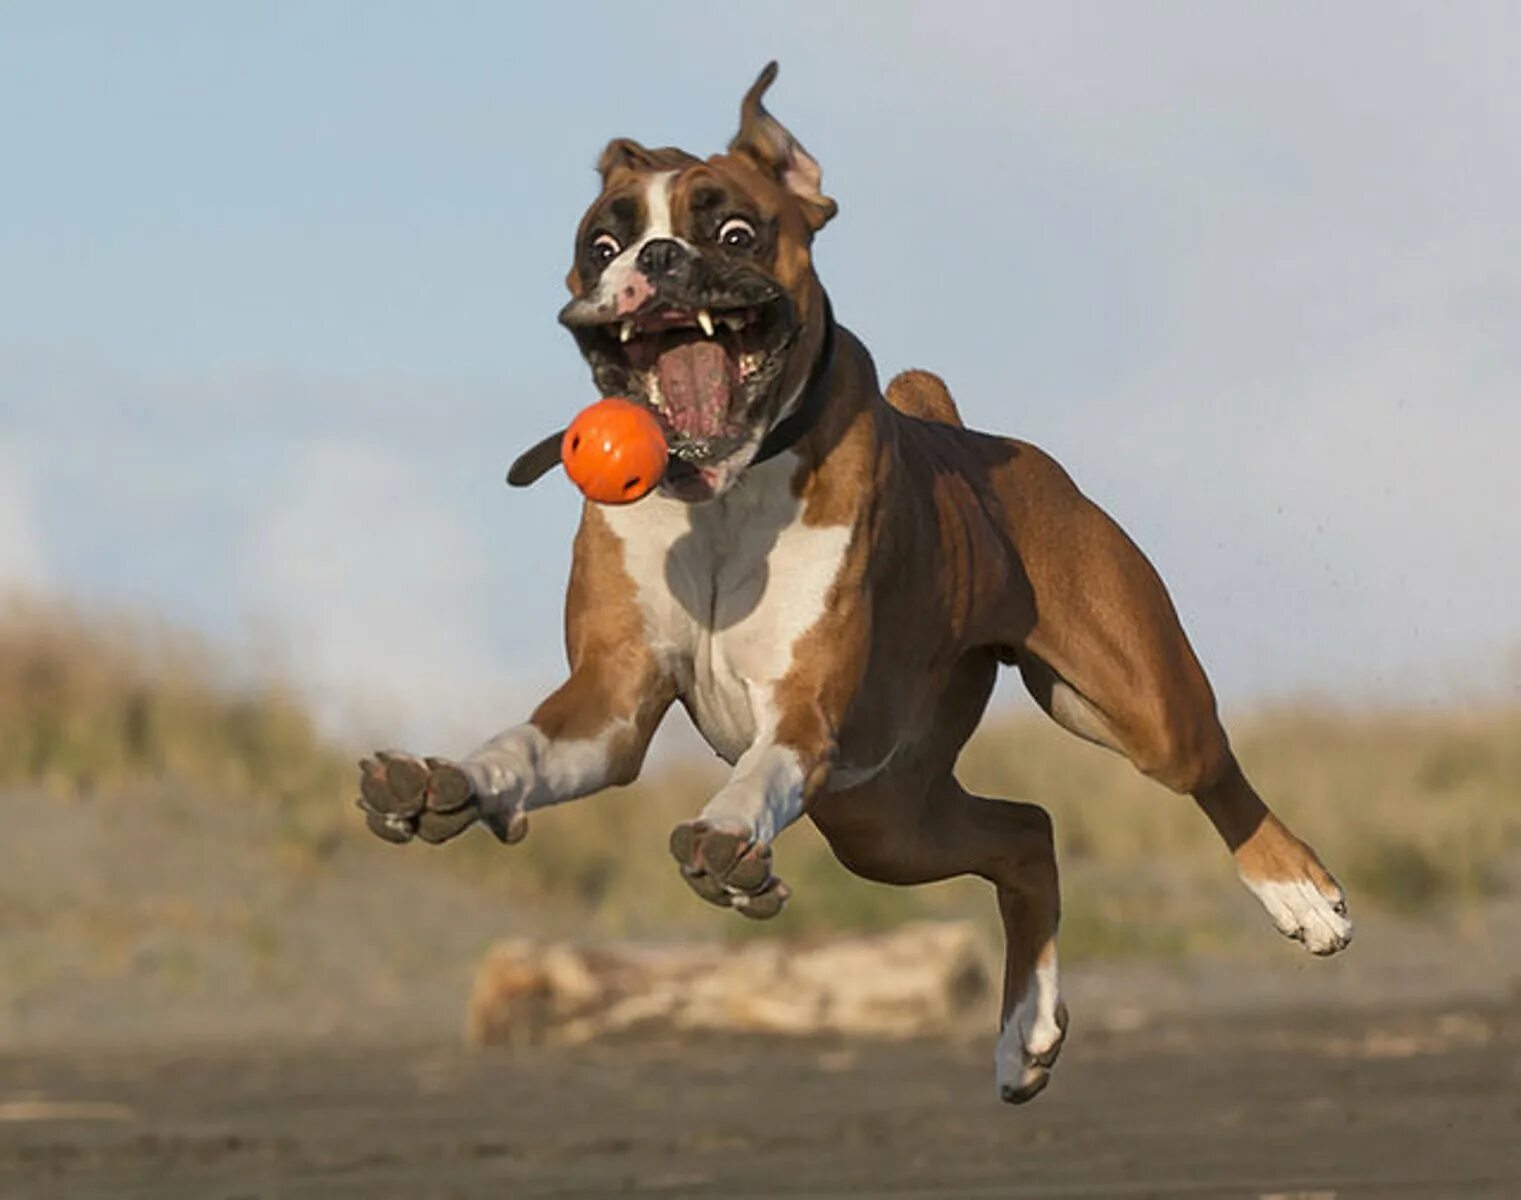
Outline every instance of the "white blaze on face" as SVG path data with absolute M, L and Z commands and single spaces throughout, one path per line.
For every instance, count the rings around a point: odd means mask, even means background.
M 633 276 L 640 274 L 637 264 L 639 253 L 650 240 L 672 239 L 687 245 L 683 239 L 676 238 L 673 221 L 671 194 L 677 172 L 673 170 L 651 175 L 645 186 L 644 201 L 645 223 L 637 236 L 605 268 L 597 287 L 588 301 L 594 307 L 611 307 L 618 295 L 629 285 Z
M 674 237 L 671 203 L 671 192 L 676 171 L 667 171 L 653 176 L 646 187 L 646 202 L 647 222 L 639 245 L 654 239 Z

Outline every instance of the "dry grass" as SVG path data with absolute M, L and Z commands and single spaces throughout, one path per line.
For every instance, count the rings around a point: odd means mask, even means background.
M 279 806 L 287 843 L 309 870 L 344 839 L 363 836 L 350 804 L 352 755 L 322 738 L 290 694 L 276 686 L 232 687 L 213 654 L 184 637 L 134 623 L 16 603 L 0 613 L 0 783 L 66 794 L 120 795 L 143 783 L 176 780 L 211 802 L 256 799 Z M 1235 722 L 1237 751 L 1261 792 L 1347 882 L 1357 904 L 1441 920 L 1501 888 L 1521 846 L 1521 711 L 1360 714 L 1306 705 Z M 461 875 L 553 927 L 589 928 L 601 933 L 809 934 L 835 928 L 881 928 L 910 917 L 970 913 L 991 922 L 993 907 L 985 885 L 973 880 L 902 891 L 848 877 L 807 823 L 783 835 L 777 862 L 798 896 L 779 920 L 758 927 L 717 913 L 696 901 L 677 877 L 662 847 L 669 826 L 696 812 L 721 777 L 711 766 L 664 770 L 642 784 L 535 817 L 529 841 L 509 850 L 480 834 L 441 849 L 410 847 L 396 851 Z M 1178 955 L 1227 942 L 1233 933 L 1213 901 L 1232 885 L 1227 857 L 1193 803 L 1149 783 L 1113 755 L 1078 742 L 1037 716 L 992 720 L 963 756 L 962 777 L 984 794 L 1038 800 L 1055 816 L 1065 884 L 1064 946 L 1069 957 L 1123 954 Z
M 123 795 L 142 785 L 175 780 L 201 793 L 230 799 L 256 797 L 279 805 L 297 841 L 329 836 L 338 819 L 334 800 L 348 784 L 347 758 L 321 737 L 305 709 L 285 688 L 265 683 L 240 688 L 228 684 L 226 670 L 209 649 L 184 633 L 121 617 L 104 618 L 36 600 L 12 599 L 0 609 L 0 785 L 23 785 L 57 795 Z
M 1232 723 L 1237 754 L 1259 791 L 1290 826 L 1311 842 L 1352 893 L 1354 906 L 1443 919 L 1499 890 L 1521 847 L 1521 710 L 1358 713 L 1309 704 L 1263 712 Z M 1053 812 L 1068 889 L 1065 941 L 1070 948 L 1115 949 L 1144 929 L 1184 951 L 1225 932 L 1196 897 L 1216 895 L 1230 875 L 1223 848 L 1192 802 L 1145 780 L 1115 756 L 1067 737 L 1039 717 L 999 722 L 984 730 L 967 749 L 961 768 L 968 785 L 989 794 L 1034 797 Z
M 1521 851 L 1521 712 L 1366 715 L 1303 706 L 1236 721 L 1238 754 L 1262 793 L 1346 883 L 1359 907 L 1443 920 L 1498 891 Z M 1232 869 L 1218 838 L 1193 803 L 1145 779 L 1117 756 L 1075 740 L 1038 715 L 994 718 L 962 756 L 961 775 L 969 787 L 984 794 L 1036 800 L 1054 815 L 1064 879 L 1064 950 L 1069 958 L 1128 955 L 1175 957 L 1228 945 L 1243 928 L 1220 899 L 1236 897 Z M 536 818 L 534 832 L 509 862 L 485 839 L 469 847 L 454 864 L 503 889 L 519 904 L 552 904 L 567 898 L 604 928 L 621 931 L 715 926 L 675 877 L 660 847 L 666 829 L 693 813 L 722 776 L 710 771 L 679 773 Z M 862 882 L 846 874 L 806 822 L 783 836 L 776 851 L 780 869 L 799 896 L 780 919 L 759 929 L 733 920 L 716 927 L 731 936 L 776 932 L 803 934 L 839 927 L 881 928 L 911 917 L 961 914 L 993 922 L 992 898 L 981 881 L 959 881 L 927 888 L 897 889 Z

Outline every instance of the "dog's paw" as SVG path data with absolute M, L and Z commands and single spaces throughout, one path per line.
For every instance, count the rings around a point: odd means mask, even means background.
M 672 831 L 669 846 L 685 880 L 700 897 L 718 906 L 729 907 L 752 919 L 767 919 L 778 914 L 791 893 L 786 884 L 771 872 L 771 847 L 756 843 L 748 833 L 712 826 L 701 819 L 681 823 Z
M 484 812 L 481 798 L 472 780 L 458 764 L 439 758 L 422 759 L 396 752 L 381 752 L 360 761 L 360 808 L 372 833 L 388 842 L 405 843 L 416 837 L 433 844 L 451 839 L 479 820 L 506 844 L 520 841 L 527 833 L 527 817 L 521 810 Z
M 1303 945 L 1310 952 L 1318 956 L 1328 956 L 1345 948 L 1352 940 L 1353 929 L 1344 892 L 1338 883 L 1327 874 L 1323 881 L 1318 883 L 1307 874 L 1296 878 L 1259 880 L 1243 875 L 1243 881 L 1258 899 L 1280 932 Z
M 1022 1104 L 1032 1099 L 1046 1087 L 1066 1037 L 1069 1021 L 1066 1005 L 1057 997 L 1044 995 L 1040 986 L 1034 984 L 1010 1015 L 999 1038 L 995 1054 L 996 1077 L 1000 1099 L 1009 1104 Z

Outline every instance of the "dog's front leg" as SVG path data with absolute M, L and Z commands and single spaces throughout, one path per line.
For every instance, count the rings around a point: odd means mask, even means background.
M 391 842 L 407 842 L 415 836 L 433 843 L 449 840 L 479 820 L 507 844 L 526 836 L 528 812 L 634 780 L 654 731 L 674 694 L 646 656 L 633 663 L 626 647 L 622 652 L 588 654 L 566 683 L 540 705 L 527 722 L 506 729 L 459 762 L 383 752 L 361 761 L 361 806 L 371 831 Z
M 705 806 L 697 819 L 679 824 L 670 837 L 670 848 L 688 884 L 704 899 L 760 920 L 777 915 L 791 892 L 771 870 L 771 843 L 777 835 L 803 813 L 807 800 L 827 778 L 835 746 L 822 719 L 806 723 L 813 728 L 800 736 L 796 721 L 780 735 L 775 727 L 765 730 L 737 762 L 730 780 Z

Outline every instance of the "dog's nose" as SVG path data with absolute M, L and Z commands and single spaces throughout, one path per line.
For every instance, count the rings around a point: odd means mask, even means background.
M 685 251 L 679 242 L 669 238 L 657 238 L 644 243 L 637 256 L 637 266 L 651 281 L 660 278 L 672 272 L 685 259 Z

